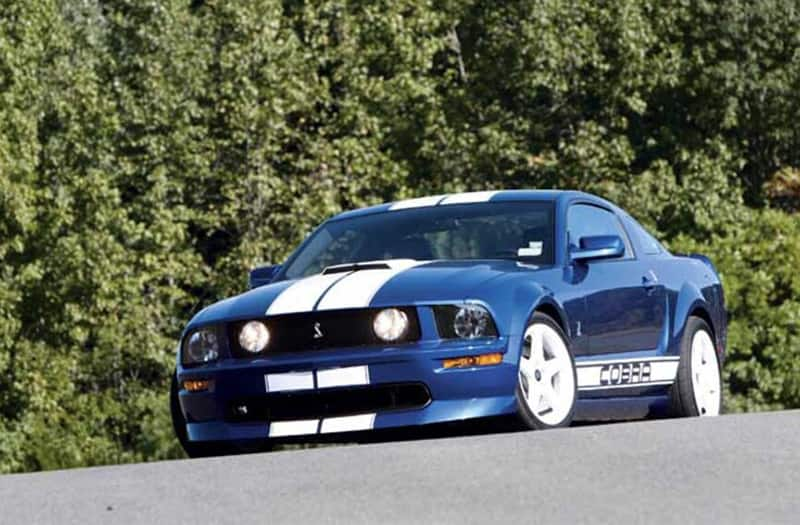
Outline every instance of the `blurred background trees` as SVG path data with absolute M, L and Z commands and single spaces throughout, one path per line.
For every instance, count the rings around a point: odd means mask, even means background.
M 262 261 L 280 262 L 314 225 L 339 210 L 424 194 L 498 188 L 574 188 L 599 193 L 631 211 L 673 250 L 708 253 L 723 274 L 731 316 L 726 404 L 729 411 L 800 407 L 800 6 L 793 0 L 626 0 L 394 1 L 210 0 L 3 0 L 0 9 L 0 471 L 20 471 L 175 457 L 181 454 L 171 434 L 165 393 L 181 326 L 203 306 L 244 289 L 247 269 Z

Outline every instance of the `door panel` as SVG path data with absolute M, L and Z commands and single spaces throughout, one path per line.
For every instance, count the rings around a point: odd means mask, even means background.
M 586 297 L 586 320 L 584 326 L 584 331 L 589 340 L 590 353 L 595 354 L 649 350 L 657 348 L 661 336 L 665 311 L 665 294 L 662 286 L 643 280 L 647 273 L 637 260 L 607 262 L 597 261 L 589 264 L 586 278 L 584 284 L 589 292 Z
M 616 235 L 625 241 L 625 253 L 618 258 L 573 263 L 571 267 L 578 287 L 582 290 L 585 300 L 585 315 L 582 330 L 588 340 L 588 353 L 601 354 L 650 350 L 658 347 L 665 315 L 666 295 L 656 275 L 646 262 L 636 258 L 627 234 L 616 214 L 609 209 L 585 203 L 577 203 L 570 206 L 567 219 L 568 236 L 571 249 L 580 246 L 580 241 L 583 237 L 602 235 Z

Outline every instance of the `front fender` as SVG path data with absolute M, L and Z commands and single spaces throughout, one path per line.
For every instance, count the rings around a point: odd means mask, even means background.
M 536 282 L 526 282 L 516 287 L 511 303 L 513 306 L 513 312 L 510 322 L 510 334 L 517 336 L 523 335 L 534 313 L 542 304 L 546 304 L 555 308 L 564 319 L 564 314 L 563 309 L 555 300 L 553 292 L 546 287 Z

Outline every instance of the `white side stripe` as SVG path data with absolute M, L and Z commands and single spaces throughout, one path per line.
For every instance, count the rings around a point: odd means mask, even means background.
M 282 421 L 280 422 L 271 422 L 269 428 L 269 437 L 277 437 L 294 436 L 312 434 L 316 434 L 319 424 L 319 419 L 314 419 L 312 420 Z
M 376 413 L 359 415 L 329 418 L 322 420 L 321 433 L 332 433 L 370 430 L 374 428 L 374 424 Z
M 342 279 L 330 288 L 319 303 L 317 310 L 329 310 L 353 308 L 363 308 L 368 307 L 376 293 L 393 277 L 405 270 L 424 263 L 424 261 L 418 261 L 407 259 L 382 262 L 390 265 L 392 269 L 376 269 L 356 271 Z
M 314 389 L 314 381 L 313 372 L 310 371 L 306 372 L 294 372 L 275 374 L 265 374 L 265 384 L 267 392 L 276 392 Z
M 318 388 L 326 388 L 337 387 L 366 385 L 370 383 L 368 366 L 356 366 L 354 367 L 349 367 L 319 370 L 317 373 L 317 378 Z
M 578 389 L 584 391 L 603 390 L 611 388 L 639 388 L 645 386 L 665 386 L 670 385 L 675 382 L 671 380 L 669 381 L 657 381 L 653 382 L 626 384 L 611 385 L 591 386 L 583 386 Z
M 296 282 L 283 291 L 273 302 L 265 314 L 270 315 L 305 312 L 311 311 L 322 295 L 338 280 L 343 278 L 342 273 L 334 273 L 325 275 L 321 274 L 309 277 Z
M 665 357 L 613 359 L 609 360 L 576 362 L 576 370 L 579 390 L 595 390 L 615 388 L 631 388 L 641 386 L 650 386 L 667 385 L 674 382 L 679 364 L 679 357 Z
M 580 360 L 576 361 L 576 367 L 587 367 L 610 364 L 621 363 L 644 362 L 652 363 L 653 362 L 670 362 L 679 361 L 680 358 L 676 356 L 657 356 L 653 357 L 633 358 L 621 358 L 597 360 Z
M 433 196 L 411 199 L 395 202 L 389 207 L 389 211 L 425 207 L 429 207 L 437 205 L 445 196 L 441 195 Z
M 459 204 L 488 202 L 492 197 L 498 193 L 498 191 L 481 191 L 477 192 L 471 192 L 452 195 L 445 198 L 439 205 Z

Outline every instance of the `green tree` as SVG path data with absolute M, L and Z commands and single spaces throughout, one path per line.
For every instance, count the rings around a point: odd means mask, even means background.
M 279 262 L 322 219 L 341 210 L 399 198 L 472 189 L 539 187 L 577 188 L 602 194 L 631 211 L 674 250 L 710 254 L 724 278 L 731 318 L 726 378 L 729 410 L 800 407 L 798 322 L 800 315 L 798 194 L 800 87 L 799 11 L 792 0 L 732 1 L 627 0 L 599 3 L 586 0 L 479 1 L 209 0 L 86 0 L 5 0 L 0 11 L 0 471 L 20 471 L 174 457 L 181 454 L 171 434 L 165 397 L 177 340 L 184 323 L 204 305 L 243 290 L 247 269 L 262 261 Z

